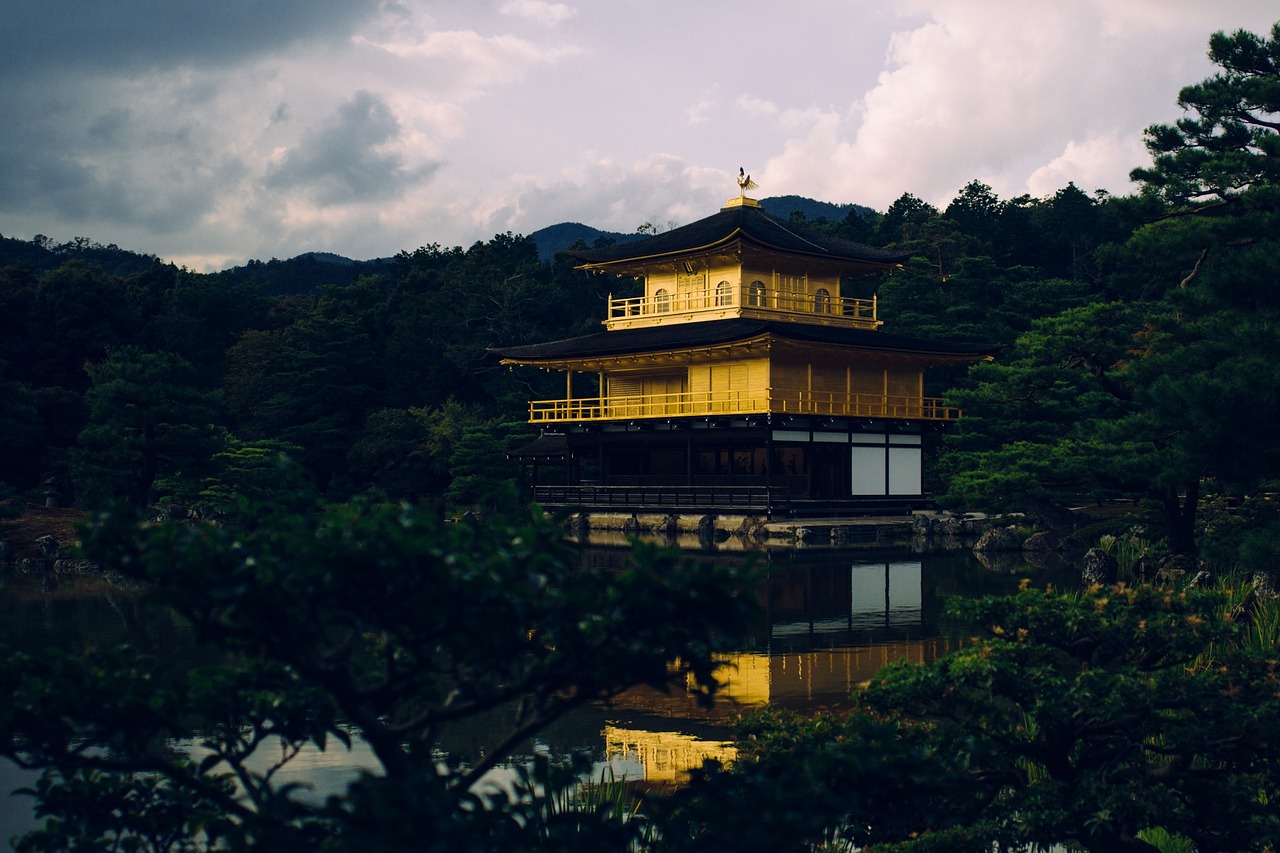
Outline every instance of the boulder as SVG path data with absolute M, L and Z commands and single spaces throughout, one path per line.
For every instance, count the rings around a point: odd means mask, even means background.
M 1114 556 L 1098 548 L 1091 548 L 1085 553 L 1081 566 L 1081 579 L 1085 584 L 1111 585 L 1116 583 L 1118 575 L 1118 563 Z
M 51 535 L 44 535 L 35 540 L 35 545 L 40 554 L 47 563 L 51 564 L 59 558 L 61 551 L 61 547 L 55 538 Z
M 1015 527 L 1005 527 L 1003 528 L 991 528 L 983 533 L 973 547 L 974 552 L 1009 551 L 1022 551 L 1022 540 Z
M 1062 552 L 1046 550 L 1024 550 L 1017 556 L 1028 565 L 1040 571 L 1051 573 L 1056 573 L 1072 562 Z
M 1022 554 L 1014 551 L 975 551 L 974 556 L 985 569 L 994 574 L 1016 574 L 1025 564 Z
M 59 559 L 53 566 L 55 572 L 60 575 L 87 575 L 100 574 L 102 570 L 99 563 L 88 560 Z
M 1155 566 L 1155 582 L 1175 586 L 1181 586 L 1187 578 L 1193 576 L 1200 568 L 1195 558 L 1184 554 L 1170 554 L 1157 559 Z
M 1062 538 L 1057 533 L 1050 531 L 1038 531 L 1027 538 L 1022 544 L 1022 550 L 1029 552 L 1056 552 L 1062 550 Z
M 1031 552 L 1055 552 L 1059 553 L 1072 552 L 1085 552 L 1089 546 L 1082 540 L 1069 534 L 1065 534 L 1050 530 L 1035 532 L 1022 545 L 1024 551 Z
M 1197 570 L 1188 583 L 1188 587 L 1193 588 L 1210 588 L 1213 584 L 1213 578 L 1211 572 L 1204 568 Z
M 751 539 L 762 540 L 768 538 L 768 529 L 766 524 L 762 519 L 752 516 L 746 516 L 733 534 L 743 539 Z

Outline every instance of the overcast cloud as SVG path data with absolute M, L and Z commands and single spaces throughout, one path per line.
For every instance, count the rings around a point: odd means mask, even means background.
M 1214 71 L 1204 54 L 1210 32 L 1243 28 L 1264 34 L 1280 15 L 1273 2 L 1247 0 L 794 0 L 790 3 L 668 0 L 382 0 L 227 0 L 202 4 L 154 0 L 70 0 L 54 4 L 0 0 L 0 234 L 22 238 L 83 236 L 164 257 L 199 270 L 317 250 L 370 259 L 435 242 L 463 246 L 507 230 L 524 234 L 567 219 L 627 232 L 646 222 L 682 224 L 712 213 L 737 191 L 733 179 L 742 164 L 760 185 L 757 196 L 793 194 L 883 208 L 907 191 L 943 207 L 969 179 L 981 179 L 1003 196 L 1048 196 L 1071 181 L 1087 191 L 1129 192 L 1128 170 L 1146 162 L 1141 129 L 1177 118 L 1176 92 Z

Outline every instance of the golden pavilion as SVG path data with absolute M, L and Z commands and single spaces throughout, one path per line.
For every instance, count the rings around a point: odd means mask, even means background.
M 516 454 L 535 460 L 533 498 L 548 507 L 567 506 L 593 511 L 728 512 L 800 517 L 903 513 L 928 505 L 923 486 L 923 439 L 926 432 L 955 420 L 960 412 L 923 393 L 925 368 L 990 358 L 991 346 L 908 337 L 883 331 L 876 300 L 844 295 L 849 278 L 901 269 L 909 253 L 850 242 L 769 215 L 744 192 L 708 218 L 633 242 L 571 253 L 585 270 L 631 277 L 643 283 L 640 294 L 609 298 L 604 330 L 594 334 L 531 345 L 492 348 L 504 364 L 537 367 L 566 375 L 562 398 L 531 401 L 529 421 L 542 428 L 542 437 Z

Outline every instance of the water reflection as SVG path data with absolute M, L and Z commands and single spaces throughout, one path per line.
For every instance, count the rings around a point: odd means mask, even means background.
M 731 725 L 742 713 L 768 705 L 800 711 L 847 707 L 852 691 L 893 660 L 928 663 L 956 647 L 964 639 L 960 626 L 947 624 L 943 604 L 948 596 L 1011 593 L 1024 578 L 1062 585 L 1069 575 L 1056 576 L 1023 562 L 994 573 L 968 553 L 916 555 L 829 551 L 780 551 L 750 557 L 766 562 L 767 575 L 761 589 L 762 621 L 752 629 L 747 647 L 726 656 L 719 699 L 710 710 L 698 704 L 692 695 L 637 688 L 613 700 L 605 711 L 604 751 L 597 761 L 618 776 L 649 783 L 674 783 L 705 760 L 732 761 Z M 583 557 L 593 568 L 608 568 L 621 558 L 621 552 L 600 551 Z M 736 559 L 720 551 L 714 559 Z
M 1042 583 L 1062 580 L 1025 563 L 991 572 L 968 553 L 922 555 L 805 549 L 757 554 L 707 553 L 706 559 L 764 561 L 766 574 L 759 591 L 762 615 L 740 650 L 726 656 L 721 695 L 711 708 L 701 706 L 690 694 L 639 688 L 556 722 L 525 748 L 525 756 L 583 754 L 591 757 L 596 772 L 655 785 L 673 784 L 706 759 L 732 761 L 731 725 L 741 713 L 768 705 L 802 711 L 847 705 L 850 692 L 892 660 L 929 663 L 961 642 L 964 636 L 942 615 L 945 598 L 1012 591 L 1025 576 Z M 0 640 L 35 655 L 52 644 L 75 652 L 127 642 L 162 665 L 189 665 L 204 656 L 187 626 L 170 612 L 145 606 L 139 592 L 121 589 L 98 577 L 47 578 L 9 573 L 0 589 Z M 358 742 L 350 751 L 333 744 L 327 752 L 308 750 L 290 765 L 287 780 L 310 784 L 318 796 L 341 791 L 359 770 L 377 767 L 369 751 Z M 495 730 L 507 727 L 501 711 L 451 730 L 442 748 L 457 757 L 481 755 Z M 0 839 L 34 827 L 28 798 L 0 798 Z M 583 551 L 583 568 L 602 571 L 622 564 L 627 554 L 622 548 Z M 0 790 L 7 792 L 32 781 L 33 775 L 0 763 Z M 500 769 L 490 781 L 502 784 L 512 771 Z

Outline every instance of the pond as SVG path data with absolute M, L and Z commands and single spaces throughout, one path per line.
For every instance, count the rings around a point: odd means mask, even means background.
M 847 705 L 850 692 L 890 661 L 901 659 L 928 663 L 965 640 L 961 627 L 946 622 L 942 607 L 947 598 L 1011 592 L 1027 577 L 1036 583 L 1070 584 L 1070 575 L 1019 563 L 993 572 L 967 552 L 912 554 L 903 549 L 885 552 L 791 549 L 759 553 L 768 571 L 758 593 L 764 611 L 740 649 L 728 656 L 724 691 L 712 708 L 703 708 L 689 695 L 634 689 L 608 703 L 585 708 L 557 722 L 524 748 L 528 754 L 589 754 L 596 772 L 657 785 L 675 782 L 705 758 L 732 759 L 731 724 L 740 713 L 768 705 L 803 711 Z M 19 650 L 38 655 L 50 645 L 77 651 L 128 643 L 143 653 L 193 660 L 202 655 L 188 627 L 169 611 L 147 606 L 138 590 L 122 589 L 97 576 L 55 576 L 11 571 L 0 575 L 0 640 Z M 359 769 L 376 766 L 372 757 L 357 741 L 351 752 L 340 748 L 302 753 L 291 765 L 288 779 L 313 786 L 316 797 L 341 790 Z M 30 798 L 8 793 L 34 780 L 34 775 L 0 761 L 0 840 L 35 827 Z M 474 755 L 486 741 L 485 719 L 453 732 L 442 748 L 454 755 Z M 581 555 L 585 569 L 605 570 L 626 558 L 622 549 L 588 549 Z M 717 560 L 747 559 L 742 554 L 703 554 Z M 511 772 L 506 768 L 491 778 L 500 785 Z

